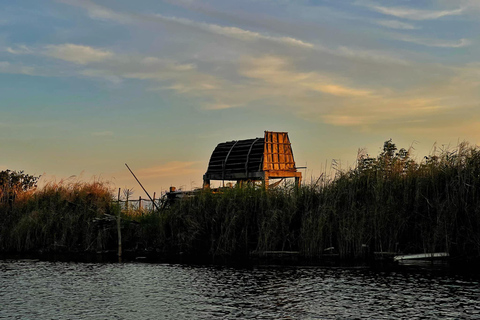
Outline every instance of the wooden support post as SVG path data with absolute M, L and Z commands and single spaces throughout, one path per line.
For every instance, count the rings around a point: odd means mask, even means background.
M 298 189 L 299 188 L 301 187 L 301 182 L 302 178 L 300 175 L 299 177 L 295 177 L 295 183 Z
M 209 189 L 210 187 L 210 180 L 208 179 L 204 179 L 203 186 L 204 189 Z
M 139 207 L 138 205 L 139 210 L 142 210 L 142 199 L 140 195 L 139 198 Z

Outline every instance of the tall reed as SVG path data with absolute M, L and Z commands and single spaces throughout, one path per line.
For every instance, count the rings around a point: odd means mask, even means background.
M 252 251 L 299 251 L 305 258 L 320 258 L 327 253 L 337 253 L 343 258 L 362 258 L 377 252 L 415 253 L 445 251 L 456 257 L 480 257 L 480 150 L 463 143 L 452 149 L 435 152 L 419 162 L 412 159 L 411 150 L 399 149 L 390 141 L 386 141 L 382 153 L 373 158 L 360 151 L 356 167 L 345 171 L 340 171 L 332 178 L 322 177 L 316 181 L 298 188 L 292 184 L 267 190 L 253 186 L 229 189 L 217 194 L 204 190 L 194 196 L 175 203 L 160 212 L 125 208 L 122 213 L 123 221 L 122 238 L 125 251 L 145 250 L 162 254 L 169 253 L 206 257 L 247 257 Z M 106 217 L 123 209 L 116 206 L 107 184 L 94 182 L 90 183 L 53 183 L 40 190 L 24 192 L 17 197 L 13 206 L 0 205 L 0 251 L 88 251 L 116 249 L 116 227 Z
M 328 252 L 338 252 L 342 258 L 361 258 L 376 251 L 410 253 L 448 251 L 457 256 L 478 256 L 480 252 L 480 205 L 480 150 L 461 143 L 456 149 L 444 151 L 427 157 L 420 163 L 413 161 L 409 150 L 398 149 L 391 141 L 387 141 L 381 154 L 373 159 L 362 153 L 355 168 L 342 172 L 338 172 L 335 178 L 304 186 L 298 189 L 291 186 L 267 191 L 253 188 L 231 189 L 219 195 L 203 192 L 168 209 L 159 227 L 160 243 L 166 248 L 184 252 L 214 255 L 237 255 L 255 251 L 282 250 L 299 250 L 305 257 L 318 257 Z
M 111 192 L 106 183 L 98 182 L 87 183 L 63 181 L 59 183 L 50 183 L 38 190 L 18 194 L 17 198 L 11 207 L 3 205 L 0 208 L 0 250 L 21 252 L 30 251 L 80 251 L 100 249 L 107 244 L 106 238 L 98 242 L 99 237 L 102 238 L 102 230 L 97 230 L 94 219 L 112 212 L 111 200 L 112 200 Z

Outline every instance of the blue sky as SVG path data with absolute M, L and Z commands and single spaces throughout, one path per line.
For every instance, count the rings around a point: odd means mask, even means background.
M 298 167 L 307 165 L 306 178 L 319 176 L 335 158 L 346 168 L 354 163 L 359 148 L 366 148 L 371 155 L 377 154 L 384 141 L 391 138 L 400 147 L 415 147 L 414 155 L 420 159 L 431 151 L 435 143 L 440 148 L 465 140 L 476 146 L 480 141 L 480 0 L 390 1 L 334 1 L 246 0 L 242 1 L 152 0 L 127 1 L 111 0 L 4 1 L 0 5 L 0 138 L 0 169 L 20 170 L 58 180 L 74 175 L 86 180 L 96 177 L 111 181 L 112 186 L 134 188 L 139 196 L 141 190 L 123 165 L 128 163 L 151 192 L 164 190 L 171 185 L 188 189 L 200 186 L 211 152 L 219 142 L 263 136 L 264 130 L 289 132 Z

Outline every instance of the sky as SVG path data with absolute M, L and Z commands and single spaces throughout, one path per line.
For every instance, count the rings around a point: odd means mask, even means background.
M 419 161 L 433 150 L 456 146 L 462 140 L 476 146 L 480 141 L 480 0 L 376 0 L 241 0 L 50 0 L 2 0 L 0 6 L 0 170 L 24 170 L 27 174 L 42 175 L 44 182 L 57 182 L 67 179 L 107 181 L 113 188 L 132 189 L 137 197 L 144 194 L 124 164 L 128 164 L 149 192 L 158 194 L 171 186 L 188 190 L 200 186 L 211 154 L 217 144 L 226 141 L 263 137 L 264 130 L 288 132 L 296 161 L 307 182 L 332 169 L 332 161 L 344 170 L 355 164 L 358 150 L 363 148 L 373 157 L 380 152 L 384 141 L 391 139 L 400 148 L 413 147 L 413 155 Z

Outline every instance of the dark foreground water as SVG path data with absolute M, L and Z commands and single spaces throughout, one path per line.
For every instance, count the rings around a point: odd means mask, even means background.
M 0 318 L 11 319 L 480 319 L 480 289 L 479 278 L 475 275 L 463 275 L 440 268 L 422 267 L 403 267 L 388 271 L 357 267 L 287 267 L 265 266 L 246 268 L 137 263 L 88 263 L 0 260 Z

